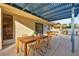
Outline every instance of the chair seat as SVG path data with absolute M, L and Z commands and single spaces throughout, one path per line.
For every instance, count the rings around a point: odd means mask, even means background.
M 39 49 L 41 47 L 34 44 L 31 45 L 29 45 L 30 48 L 35 49 Z

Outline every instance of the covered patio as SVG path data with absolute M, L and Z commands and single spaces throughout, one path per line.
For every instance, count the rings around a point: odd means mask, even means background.
M 49 26 L 51 21 L 55 21 L 63 19 L 71 18 L 71 35 L 65 35 L 61 34 L 61 33 L 56 36 L 55 34 L 54 36 L 52 35 L 51 43 L 50 41 L 51 51 L 49 48 L 47 52 L 47 53 L 44 54 L 44 56 L 71 56 L 75 55 L 75 56 L 79 55 L 79 51 L 78 53 L 79 49 L 78 45 L 79 43 L 79 39 L 78 41 L 79 36 L 75 36 L 74 31 L 74 26 L 75 16 L 76 18 L 79 13 L 79 4 L 77 3 L 47 3 L 43 4 L 39 3 L 34 4 L 32 3 L 9 3 L 5 4 L 0 4 L 0 5 L 3 9 L 5 12 L 6 14 L 6 12 L 10 14 L 11 13 L 11 15 L 14 15 L 14 21 L 18 19 L 21 19 L 17 21 L 20 22 L 17 24 L 20 25 L 20 23 L 24 25 L 27 25 L 28 21 L 27 23 L 27 20 L 23 21 L 21 20 L 23 19 L 19 18 L 20 14 L 22 16 L 25 18 L 27 17 L 31 17 L 33 18 L 26 18 L 30 20 L 31 19 L 31 20 L 34 19 L 33 23 L 34 22 L 37 22 L 37 26 L 36 24 L 37 28 L 38 26 L 37 27 L 38 23 L 43 23 L 41 24 L 42 28 L 39 30 L 34 27 L 33 26 L 32 24 L 30 28 L 28 23 L 28 27 L 32 30 L 27 30 L 30 32 L 27 33 L 27 32 L 25 28 L 24 32 L 25 31 L 24 33 L 21 29 L 22 32 L 20 32 L 20 27 L 19 30 L 17 25 L 16 27 L 16 23 L 18 22 L 15 22 L 15 28 L 13 28 L 17 30 L 13 31 L 13 32 L 17 31 L 16 32 L 13 36 L 15 40 L 15 43 L 18 36 L 19 38 L 22 34 L 25 35 L 26 33 L 28 34 L 31 35 L 32 35 L 34 31 L 35 31 L 40 34 L 44 34 L 43 35 L 47 34 L 48 30 L 48 27 L 51 32 L 51 26 Z M 9 55 L 13 55 L 17 56 L 16 55 L 20 56 L 20 55 L 22 56 L 23 54 L 21 53 L 17 54 L 16 52 L 16 48 L 14 43 L 13 45 L 12 45 L 9 47 L 0 52 L 0 55 L 4 55 L 4 56 L 6 55 L 11 56 Z M 16 12 L 19 10 L 22 11 L 22 15 L 21 14 L 19 11 L 18 14 L 16 13 L 11 11 L 10 12 L 8 11 L 9 9 L 7 11 L 7 7 L 10 8 L 10 7 L 14 9 L 15 7 L 17 10 Z M 40 55 L 36 53 L 35 56 L 39 56 L 37 55 L 41 56 Z M 31 51 L 29 55 L 32 55 Z M 34 16 L 30 16 L 30 14 L 32 15 Z M 17 14 L 17 16 L 19 17 L 16 17 L 16 15 Z M 26 14 L 27 12 L 27 16 Z M 31 23 L 30 21 L 29 23 Z M 45 25 L 42 25 L 43 24 Z

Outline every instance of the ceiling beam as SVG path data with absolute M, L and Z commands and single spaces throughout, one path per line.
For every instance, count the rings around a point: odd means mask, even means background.
M 65 13 L 54 17 L 50 17 L 46 19 L 52 19 L 59 18 L 63 18 L 65 16 L 69 16 L 67 15 L 71 16 L 71 13 L 69 12 L 67 13 Z M 75 12 L 75 18 L 78 14 L 78 12 Z
M 58 13 L 60 11 L 64 11 L 62 10 L 67 9 L 71 7 L 67 4 L 68 5 L 64 5 L 60 7 L 53 9 L 47 12 L 40 14 L 43 16 L 44 16 L 54 13 Z
M 25 10 L 26 6 L 28 8 L 31 4 L 32 3 L 27 4 L 26 2 L 22 10 Z
M 51 17 L 63 14 L 63 13 L 67 13 L 72 10 L 71 9 L 71 8 L 67 9 L 63 9 L 66 11 L 63 11 L 63 10 L 54 14 L 54 13 L 51 14 L 44 17 Z M 78 12 L 78 8 L 75 8 L 75 12 Z
M 40 6 L 41 7 L 36 8 L 33 10 L 32 11 L 33 13 L 37 11 L 38 9 L 39 11 L 39 8 L 41 9 L 45 7 L 46 6 L 48 6 L 48 4 L 47 4 Z
M 54 13 L 53 15 L 53 13 L 49 15 L 45 16 L 46 17 L 52 17 L 63 14 L 63 13 L 67 13 L 71 11 L 69 8 L 68 10 L 57 12 L 59 13 Z
M 61 6 L 65 4 L 60 3 L 62 4 L 57 5 L 59 4 L 55 5 L 50 6 L 52 5 L 50 5 L 47 10 L 43 11 L 42 11 L 38 14 L 42 14 L 48 12 Z
M 63 18 L 64 16 L 68 16 L 72 14 L 70 13 L 65 13 L 67 14 L 63 14 L 59 16 L 52 17 L 46 18 L 48 19 L 52 19 L 59 18 Z
M 52 18 L 48 20 L 50 21 L 55 21 L 65 19 L 70 18 L 70 16 L 65 16 L 62 18 Z

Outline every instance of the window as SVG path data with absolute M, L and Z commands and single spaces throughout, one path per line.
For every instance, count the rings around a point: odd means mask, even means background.
M 43 34 L 43 24 L 39 23 L 35 23 L 35 30 L 37 34 Z

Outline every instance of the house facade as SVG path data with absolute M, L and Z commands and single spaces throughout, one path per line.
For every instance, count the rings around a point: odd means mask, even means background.
M 22 35 L 27 35 L 27 36 L 33 35 L 34 32 L 36 32 L 36 31 L 43 34 L 46 34 L 47 31 L 47 27 L 48 27 L 48 21 L 45 20 L 41 18 L 38 17 L 28 13 L 28 12 L 25 12 L 13 7 L 12 7 L 6 4 L 0 4 L 0 50 L 3 48 L 3 41 L 4 40 L 3 37 L 4 35 L 6 36 L 4 31 L 4 34 L 3 34 L 3 26 L 4 24 L 3 24 L 3 20 L 5 20 L 7 18 L 8 18 L 7 15 L 9 15 L 12 16 L 12 19 L 9 19 L 13 21 L 12 25 L 13 25 L 13 30 L 12 30 L 12 33 L 13 35 L 12 36 L 14 37 L 12 38 L 13 40 L 16 41 L 17 37 L 23 36 Z M 5 13 L 6 14 L 5 18 L 3 18 Z M 7 31 L 7 32 L 10 32 L 11 30 Z M 39 29 L 39 27 L 41 28 Z M 8 36 L 9 36 L 9 33 Z M 42 24 L 40 25 L 40 24 Z M 41 25 L 43 25 L 41 26 Z M 39 30 L 41 30 L 39 31 Z M 37 25 L 38 24 L 38 25 Z M 11 34 L 11 33 L 10 33 Z M 5 42 L 4 43 L 5 43 Z

